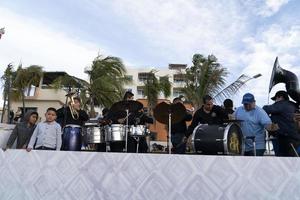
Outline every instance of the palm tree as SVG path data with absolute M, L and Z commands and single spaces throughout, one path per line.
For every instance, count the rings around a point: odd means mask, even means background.
M 224 86 L 225 82 L 225 78 L 228 74 L 227 70 L 221 66 L 222 65 L 217 62 L 217 58 L 213 55 L 209 55 L 207 58 L 200 54 L 195 54 L 193 57 L 193 66 L 185 70 L 185 80 L 186 84 L 182 91 L 184 93 L 188 100 L 190 100 L 196 108 L 199 108 L 202 103 L 202 97 L 207 94 L 212 96 Z
M 14 92 L 15 97 L 18 99 L 22 99 L 23 110 L 22 111 L 24 115 L 25 110 L 25 90 L 28 89 L 28 93 L 26 95 L 28 95 L 30 91 L 31 86 L 38 86 L 43 75 L 42 67 L 37 65 L 32 65 L 26 68 L 22 68 L 22 64 L 20 64 L 16 72 L 16 76 L 13 82 L 12 86 L 16 89 Z
M 204 95 L 209 95 L 220 101 L 220 100 L 234 94 L 248 81 L 253 78 L 251 78 L 245 75 L 241 75 L 239 78 L 224 89 L 223 88 L 226 82 L 225 79 L 227 77 L 228 73 L 227 69 L 217 62 L 217 58 L 213 55 L 206 57 L 200 54 L 195 54 L 193 57 L 193 65 L 185 70 L 185 82 L 186 84 L 182 91 L 183 91 L 188 100 L 190 100 L 197 109 L 203 104 L 202 99 Z
M 144 83 L 144 96 L 148 97 L 147 98 L 148 104 L 148 111 L 150 114 L 155 106 L 156 106 L 159 94 L 162 93 L 165 97 L 169 97 L 171 93 L 171 84 L 169 81 L 169 77 L 167 76 L 160 77 L 159 79 L 155 76 L 156 71 L 152 70 L 148 73 L 147 74 L 147 78 Z
M 89 95 L 88 102 L 90 105 L 91 110 L 91 114 L 95 113 L 94 106 L 108 107 L 109 109 L 113 103 L 121 100 L 124 93 L 124 85 L 130 81 L 125 77 L 126 69 L 121 59 L 117 57 L 98 55 L 94 60 L 90 69 L 85 70 L 89 77 L 89 86 L 90 87 L 86 88 L 86 93 Z
M 7 67 L 5 71 L 4 72 L 3 77 L 2 75 L 1 80 L 4 82 L 3 87 L 3 111 L 1 117 L 1 123 L 3 122 L 3 118 L 5 114 L 5 108 L 7 105 L 8 109 L 8 115 L 9 117 L 10 105 L 10 101 L 9 103 L 10 98 L 9 94 L 11 83 L 12 78 L 13 74 L 13 66 L 10 62 Z M 7 103 L 8 105 L 5 104 Z

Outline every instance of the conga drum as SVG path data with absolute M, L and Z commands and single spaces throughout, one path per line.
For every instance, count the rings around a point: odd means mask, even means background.
M 196 127 L 193 132 L 192 137 L 192 145 L 194 152 L 198 154 L 213 155 L 244 155 L 244 140 L 241 128 L 237 123 L 229 123 L 227 124 L 219 125 L 215 125 L 201 124 Z
M 63 132 L 62 146 L 62 150 L 71 151 L 79 151 L 81 150 L 82 142 L 82 131 L 81 126 L 77 125 L 69 124 L 64 127 Z

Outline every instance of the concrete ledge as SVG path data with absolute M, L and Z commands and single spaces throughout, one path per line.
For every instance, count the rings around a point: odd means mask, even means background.
M 33 151 L 29 153 L 23 150 L 8 150 L 4 152 L 0 149 L 0 199 L 100 199 L 194 199 L 300 199 L 300 159 L 294 158 L 260 157 L 261 158 L 247 157 L 213 156 L 187 155 L 138 154 L 82 152 L 71 152 Z

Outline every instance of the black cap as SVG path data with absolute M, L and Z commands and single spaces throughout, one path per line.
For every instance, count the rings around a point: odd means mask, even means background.
M 274 101 L 275 101 L 277 97 L 282 97 L 286 100 L 289 100 L 289 97 L 287 92 L 282 90 L 278 91 L 277 91 L 274 97 L 270 98 Z

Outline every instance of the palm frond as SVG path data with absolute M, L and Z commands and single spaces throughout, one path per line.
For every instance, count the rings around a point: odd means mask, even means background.
M 253 78 L 246 75 L 242 74 L 238 79 L 222 90 L 216 94 L 213 98 L 218 101 L 221 102 L 225 99 L 237 93 L 246 83 L 248 81 Z

